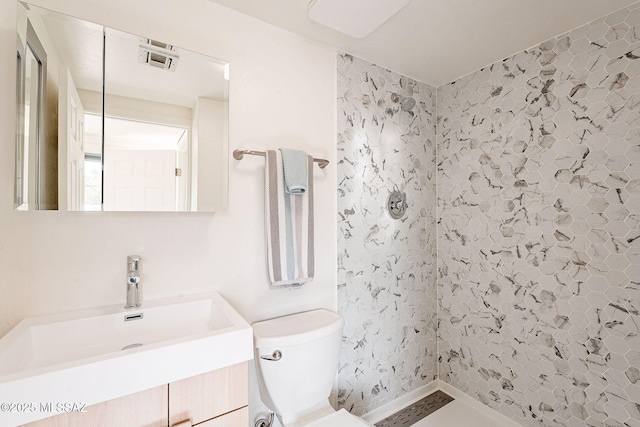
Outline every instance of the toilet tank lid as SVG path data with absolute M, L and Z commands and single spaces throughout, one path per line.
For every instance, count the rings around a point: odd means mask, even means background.
M 252 324 L 253 329 L 254 341 L 256 348 L 270 348 L 295 345 L 326 337 L 339 330 L 341 330 L 344 324 L 344 319 L 340 315 L 324 309 L 314 310 L 285 316 L 258 322 Z

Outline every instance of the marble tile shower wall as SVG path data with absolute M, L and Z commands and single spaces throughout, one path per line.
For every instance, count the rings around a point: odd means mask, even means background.
M 435 258 L 435 89 L 431 87 L 348 55 L 339 55 L 338 60 L 338 265 L 338 307 L 346 322 L 339 371 L 339 405 L 359 416 L 433 380 L 437 376 Z M 406 192 L 409 206 L 404 217 L 399 220 L 392 219 L 385 210 L 387 197 L 394 187 Z
M 440 378 L 527 426 L 640 426 L 640 11 L 636 4 L 506 59 L 438 89 L 438 289 Z

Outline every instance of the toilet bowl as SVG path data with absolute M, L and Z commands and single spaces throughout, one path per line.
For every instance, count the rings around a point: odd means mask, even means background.
M 373 425 L 349 413 L 343 409 L 336 411 L 329 405 L 329 398 L 337 370 L 344 320 L 337 314 L 327 310 L 319 309 L 253 323 L 255 359 L 258 383 L 261 399 L 276 415 L 284 427 L 360 427 Z

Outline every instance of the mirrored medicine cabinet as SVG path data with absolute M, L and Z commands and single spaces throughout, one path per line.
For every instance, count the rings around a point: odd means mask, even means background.
M 14 208 L 18 210 L 118 211 L 165 211 L 212 212 L 226 210 L 228 185 L 228 63 L 157 40 L 120 31 L 18 1 L 16 89 L 17 114 L 15 148 Z

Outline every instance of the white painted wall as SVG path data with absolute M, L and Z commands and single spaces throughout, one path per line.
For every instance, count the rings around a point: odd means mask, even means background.
M 126 31 L 139 33 L 229 61 L 231 65 L 229 120 L 230 152 L 236 148 L 265 150 L 284 146 L 306 150 L 315 156 L 329 159 L 331 163 L 325 170 L 315 168 L 316 232 L 316 277 L 314 282 L 296 291 L 270 289 L 266 281 L 263 206 L 264 159 L 250 156 L 239 162 L 229 157 L 229 211 L 216 214 L 148 213 L 14 212 L 12 208 L 13 192 L 15 96 L 14 82 L 15 62 L 16 4 L 10 0 L 0 2 L 0 57 L 8 59 L 0 63 L 0 169 L 0 335 L 4 335 L 24 317 L 89 307 L 123 303 L 125 296 L 124 280 L 127 254 L 141 254 L 144 299 L 213 290 L 217 290 L 249 321 L 320 307 L 336 310 L 336 174 L 335 170 L 336 56 L 334 51 L 205 0 L 178 1 L 174 0 L 33 0 L 35 4 Z
M 226 133 L 226 125 L 227 115 L 224 111 L 229 107 L 227 102 L 204 98 L 198 98 L 193 113 L 191 149 L 191 169 L 192 178 L 191 209 L 201 211 L 216 211 L 226 209 L 228 183 L 227 180 L 228 150 L 224 143 Z M 214 187 L 206 184 L 212 182 L 222 183 Z

